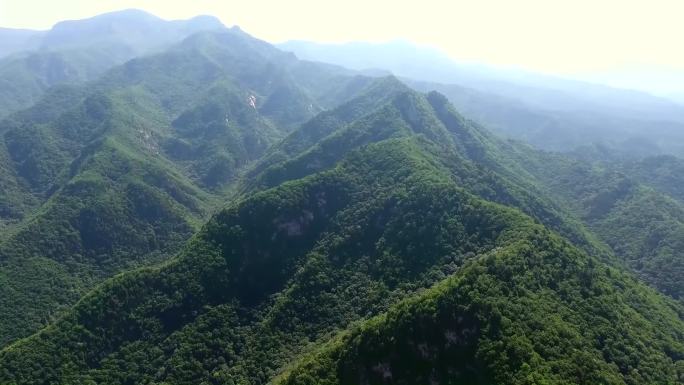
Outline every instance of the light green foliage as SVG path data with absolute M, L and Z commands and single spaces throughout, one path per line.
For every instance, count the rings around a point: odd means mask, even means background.
M 58 87 L 32 108 L 15 114 L 0 123 L 0 190 L 2 223 L 7 232 L 0 240 L 0 339 L 0 384 L 295 384 L 684 384 L 684 310 L 680 304 L 642 283 L 639 278 L 677 297 L 679 233 L 684 215 L 679 203 L 662 192 L 676 194 L 664 176 L 628 178 L 605 165 L 600 167 L 563 156 L 537 152 L 519 143 L 502 140 L 457 113 L 442 94 L 413 92 L 393 77 L 369 79 L 332 66 L 303 62 L 239 30 L 197 34 L 167 51 L 118 66 L 85 87 Z
M 609 161 L 603 160 L 598 164 L 556 156 L 544 155 L 537 158 L 544 166 L 531 167 L 532 173 L 549 188 L 549 193 L 586 223 L 589 228 L 604 242 L 609 245 L 615 255 L 642 279 L 666 294 L 678 299 L 684 295 L 684 287 L 681 282 L 682 268 L 684 261 L 682 250 L 684 239 L 684 207 L 679 197 L 676 169 L 678 160 L 667 157 L 648 159 L 638 162 Z M 666 194 L 672 194 L 674 199 Z
M 232 192 L 232 187 L 243 168 L 261 156 L 269 146 L 285 135 L 292 126 L 304 121 L 323 108 L 308 95 L 322 92 L 308 87 L 348 86 L 344 98 L 357 92 L 368 82 L 346 76 L 343 70 L 322 65 L 317 69 L 237 30 L 201 33 L 155 56 L 139 58 L 112 69 L 96 81 L 80 86 L 54 88 L 32 108 L 14 114 L 0 122 L 0 198 L 0 219 L 3 231 L 0 247 L 0 271 L 5 281 L 0 300 L 6 305 L 0 319 L 0 345 L 27 335 L 57 318 L 93 285 L 119 272 L 159 262 L 171 256 Z M 306 82 L 300 66 L 305 66 L 318 76 L 319 84 Z
M 274 188 L 245 187 L 240 200 L 215 215 L 174 259 L 165 264 L 120 275 L 100 285 L 57 322 L 32 337 L 10 345 L 0 353 L 0 381 L 15 383 L 214 383 L 253 384 L 270 383 L 315 384 L 382 383 L 389 373 L 397 383 L 535 383 L 678 383 L 678 362 L 684 354 L 682 309 L 629 276 L 578 249 L 540 222 L 582 239 L 582 228 L 565 224 L 545 202 L 519 193 L 526 182 L 510 173 L 515 155 L 496 156 L 496 143 L 471 135 L 479 129 L 454 115 L 444 114 L 438 96 L 401 92 L 382 105 L 306 145 L 292 145 L 288 159 L 264 169 L 262 176 L 280 169 Z M 481 196 L 513 206 L 517 204 L 528 213 L 485 200 Z M 592 241 L 584 238 L 583 249 L 593 250 Z M 295 132 L 290 138 L 312 136 Z

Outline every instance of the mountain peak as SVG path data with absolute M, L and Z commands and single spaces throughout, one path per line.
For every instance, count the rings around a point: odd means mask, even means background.
M 302 60 L 211 16 L 169 21 L 132 9 L 60 24 L 36 37 L 36 51 L 8 59 L 21 71 L 0 72 L 0 101 L 22 99 L 31 106 L 0 121 L 0 384 L 24 385 L 70 383 L 114 385 L 131 383 L 292 385 L 313 384 L 502 384 L 684 384 L 684 319 L 682 273 L 684 226 L 684 160 L 654 158 L 638 163 L 612 163 L 611 147 L 598 143 L 595 155 L 546 153 L 498 137 L 474 121 L 499 113 L 508 124 L 511 101 L 499 102 L 478 116 L 456 102 L 488 101 L 466 87 L 412 82 L 396 65 L 396 75 L 374 76 L 335 65 Z M 437 61 L 403 40 L 382 50 L 370 44 L 351 60 L 372 56 L 391 62 L 430 63 L 417 73 L 436 77 Z M 641 152 L 651 142 L 626 138 L 624 148 Z M 46 90 L 19 93 L 44 79 Z M 92 60 L 92 75 L 77 75 Z M 577 120 L 565 118 L 562 125 L 572 126 Z
M 140 9 L 128 9 L 108 13 L 85 19 L 65 21 L 58 23 L 42 37 L 39 47 L 46 49 L 76 48 L 96 46 L 102 44 L 131 47 L 133 52 L 141 53 L 147 49 L 163 47 L 174 43 L 195 32 L 220 29 L 225 27 L 218 19 L 212 16 L 201 15 L 185 20 L 177 20 L 167 21 Z
M 450 104 L 449 103 L 449 101 L 447 97 L 438 91 L 433 90 L 429 92 L 428 91 L 427 96 L 428 100 L 433 104 L 433 106 Z
M 205 30 L 208 29 L 212 29 L 225 28 L 225 25 L 217 17 L 210 15 L 199 15 L 186 20 L 178 20 L 175 22 L 183 22 L 191 28 L 196 29 L 201 29 Z
M 115 11 L 97 15 L 89 18 L 61 21 L 53 26 L 52 31 L 58 31 L 67 28 L 71 28 L 78 25 L 97 23 L 118 22 L 136 23 L 145 22 L 163 22 L 163 19 L 140 9 L 127 9 L 123 10 Z

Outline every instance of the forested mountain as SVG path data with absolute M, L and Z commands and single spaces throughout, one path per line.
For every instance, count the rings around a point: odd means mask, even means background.
M 293 41 L 280 44 L 280 48 L 291 51 L 305 59 L 332 63 L 355 69 L 371 68 L 388 71 L 403 78 L 409 85 L 422 92 L 436 90 L 447 96 L 462 113 L 504 136 L 526 141 L 541 149 L 565 152 L 593 142 L 609 145 L 635 157 L 663 154 L 684 155 L 684 106 L 646 93 L 619 89 L 523 72 L 456 63 L 439 51 L 399 41 L 382 44 L 360 43 L 336 44 L 320 44 L 302 41 Z
M 0 121 L 2 168 L 0 217 L 4 235 L 0 250 L 0 300 L 5 310 L 0 318 L 0 342 L 5 343 L 34 331 L 74 302 L 92 285 L 120 271 L 159 261 L 176 252 L 215 207 L 222 205 L 240 171 L 292 128 L 325 107 L 352 96 L 370 82 L 370 78 L 347 76 L 347 71 L 334 67 L 305 63 L 235 29 L 222 32 L 197 34 L 163 53 L 133 60 L 114 68 L 95 81 L 76 87 L 55 87 L 35 106 Z M 327 92 L 332 87 L 340 87 L 337 92 Z
M 610 103 L 620 100 L 637 104 L 649 114 L 659 111 L 675 125 L 677 110 L 647 97 L 591 88 L 584 100 L 575 94 L 551 101 L 541 100 L 558 89 L 517 99 L 506 92 L 376 75 L 323 63 L 304 61 L 234 27 L 211 30 L 213 18 L 169 23 L 140 12 L 128 11 L 60 25 L 35 37 L 80 54 L 99 44 L 136 44 L 138 33 L 163 32 L 165 41 L 151 39 L 125 63 L 107 59 L 101 73 L 45 89 L 37 101 L 0 121 L 0 384 L 295 384 L 684 384 L 684 255 L 684 218 L 683 161 L 660 148 L 635 145 L 642 153 L 616 141 L 594 144 L 580 137 L 605 118 L 621 123 L 636 121 Z M 557 146 L 546 136 L 552 129 L 575 141 L 561 153 L 539 151 L 523 141 L 547 148 Z M 534 95 L 544 104 L 573 101 L 575 107 L 553 110 L 530 102 Z M 605 128 L 619 136 L 655 124 L 651 116 L 640 127 Z M 650 133 L 653 143 L 677 146 L 664 130 Z M 585 116 L 586 127 L 571 110 L 578 106 L 594 106 Z M 507 132 L 520 140 L 501 138 L 494 132 Z M 596 105 L 590 100 L 602 97 L 611 99 Z
M 612 88 L 606 86 L 533 73 L 520 70 L 457 62 L 438 50 L 401 41 L 396 41 L 385 43 L 375 43 L 354 42 L 342 44 L 324 44 L 302 41 L 292 41 L 278 44 L 282 50 L 293 52 L 303 59 L 334 63 L 353 69 L 372 69 L 389 71 L 400 77 L 431 83 L 460 85 L 471 89 L 520 101 L 529 106 L 548 111 L 600 111 L 614 117 L 619 116 L 649 120 L 654 118 L 681 122 L 684 118 L 684 112 L 679 105 L 669 100 L 638 91 Z
M 94 79 L 109 69 L 128 60 L 140 55 L 157 51 L 179 42 L 188 36 L 199 31 L 221 29 L 225 28 L 217 19 L 207 16 L 201 16 L 188 20 L 166 21 L 140 10 L 127 10 L 100 15 L 89 19 L 60 22 L 47 31 L 0 30 L 0 45 L 0 57 L 8 55 L 0 60 L 0 117 L 30 106 L 39 100 L 47 88 L 59 84 L 72 84 Z
M 253 170 L 256 186 L 244 187 L 245 196 L 213 217 L 175 259 L 163 265 L 121 275 L 90 293 L 60 320 L 34 336 L 10 345 L 0 354 L 1 381 L 21 383 L 279 383 L 384 383 L 389 377 L 403 384 L 434 380 L 441 383 L 523 383 L 528 380 L 585 383 L 675 382 L 680 378 L 684 339 L 681 307 L 602 260 L 590 256 L 538 222 L 556 220 L 505 175 L 510 169 L 486 132 L 456 114 L 441 94 L 415 94 L 389 77 L 339 108 L 320 114 L 285 139 L 265 164 Z M 365 112 L 356 112 L 368 100 L 383 100 Z M 543 216 L 536 221 L 515 207 Z M 625 352 L 640 349 L 639 360 Z
M 672 194 L 680 184 L 666 176 L 667 165 L 677 164 L 676 158 L 648 158 L 638 162 L 592 162 L 585 159 L 579 160 L 553 154 L 529 152 L 525 164 L 526 168 L 557 202 L 575 217 L 581 219 L 597 237 L 611 248 L 612 252 L 643 280 L 664 293 L 678 299 L 683 299 L 684 291 L 680 278 L 684 272 L 682 245 L 684 241 L 684 204 Z M 648 177 L 643 176 L 644 169 L 649 169 Z M 672 159 L 671 163 L 661 161 L 665 159 Z
M 538 148 L 553 151 L 570 152 L 588 144 L 595 144 L 608 147 L 634 159 L 663 154 L 675 154 L 681 157 L 684 152 L 683 123 L 679 120 L 669 120 L 653 111 L 651 116 L 646 115 L 635 117 L 619 112 L 606 111 L 600 106 L 586 106 L 576 110 L 563 108 L 553 109 L 549 107 L 531 105 L 522 98 L 494 91 L 482 91 L 458 85 L 418 82 L 410 80 L 406 82 L 420 91 L 437 90 L 445 94 L 456 107 L 469 117 L 481 122 L 494 131 L 503 136 L 527 142 Z

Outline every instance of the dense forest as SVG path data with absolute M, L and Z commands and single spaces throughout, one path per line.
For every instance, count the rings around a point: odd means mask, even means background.
M 0 384 L 222 384 L 239 385 L 388 384 L 684 384 L 684 152 L 656 132 L 649 151 L 632 151 L 627 142 L 578 142 L 564 149 L 543 130 L 517 135 L 524 127 L 550 121 L 569 138 L 594 127 L 569 110 L 551 113 L 543 106 L 510 102 L 512 88 L 483 89 L 485 83 L 436 83 L 436 79 L 407 79 L 305 60 L 208 17 L 168 22 L 139 11 L 125 11 L 59 25 L 32 37 L 30 51 L 0 52 L 0 327 Z M 594 122 L 621 114 L 621 109 L 574 98 L 602 113 Z M 649 113 L 661 112 L 678 125 L 678 109 L 651 101 Z M 625 138 L 641 129 L 634 124 L 606 129 Z M 136 37 L 151 34 L 144 44 Z

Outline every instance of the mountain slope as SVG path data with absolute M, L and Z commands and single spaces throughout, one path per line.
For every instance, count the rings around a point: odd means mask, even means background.
M 518 156 L 519 146 L 501 141 L 473 122 L 465 119 L 456 112 L 443 96 L 435 92 L 424 95 L 409 90 L 395 78 L 389 77 L 376 83 L 364 94 L 333 110 L 324 112 L 295 131 L 274 147 L 246 173 L 243 190 L 248 191 L 276 185 L 286 180 L 302 177 L 330 167 L 349 151 L 369 143 L 388 138 L 419 134 L 445 146 L 439 157 L 452 176 L 468 187 L 468 191 L 483 198 L 507 205 L 517 207 L 546 225 L 560 232 L 593 253 L 604 254 L 602 245 L 598 244 L 579 222 L 569 216 L 534 183 L 534 178 L 521 164 L 526 163 L 527 158 Z M 356 117 L 355 121 L 350 122 L 349 117 Z
M 322 44 L 300 41 L 281 43 L 280 48 L 290 51 L 303 58 L 336 64 L 359 70 L 371 68 L 388 71 L 402 78 L 418 91 L 425 92 L 436 90 L 447 96 L 462 114 L 485 125 L 497 133 L 510 138 L 523 139 L 538 148 L 555 151 L 571 151 L 576 147 L 596 142 L 614 146 L 635 157 L 654 155 L 665 153 L 679 155 L 684 154 L 682 134 L 684 125 L 684 107 L 668 100 L 644 93 L 511 70 L 492 68 L 455 62 L 439 51 L 399 41 L 380 44 L 362 43 Z
M 681 312 L 633 279 L 586 257 L 546 230 L 519 227 L 512 242 L 473 259 L 451 277 L 420 294 L 398 304 L 385 313 L 360 324 L 332 339 L 276 379 L 273 384 L 381 384 L 389 382 L 399 384 L 433 383 L 444 384 L 527 384 L 531 383 L 596 384 L 682 383 L 683 379 Z
M 684 236 L 684 207 L 681 202 L 668 196 L 668 191 L 676 195 L 678 188 L 668 176 L 668 172 L 658 175 L 658 164 L 666 171 L 673 162 L 662 163 L 655 159 L 638 162 L 593 164 L 593 163 L 550 154 L 541 154 L 536 158 L 529 158 L 530 171 L 549 189 L 549 193 L 578 217 L 582 219 L 595 234 L 610 246 L 614 253 L 619 258 L 646 282 L 668 295 L 680 299 L 684 293 L 680 278 L 683 271 L 684 257 L 680 252 Z
M 136 139 L 135 128 L 147 122 L 108 98 L 101 98 L 107 117 L 93 117 L 86 107 L 94 98 L 88 98 L 81 107 L 67 114 L 70 128 L 76 129 L 83 142 L 68 141 L 59 134 L 68 134 L 58 127 L 44 137 L 27 135 L 17 139 L 18 130 L 9 130 L 5 137 L 15 140 L 10 142 L 11 154 L 24 153 L 25 159 L 13 158 L 20 175 L 32 176 L 21 179 L 35 191 L 36 200 L 49 196 L 45 201 L 27 214 L 21 222 L 11 228 L 10 236 L 0 245 L 1 272 L 5 279 L 0 295 L 5 310 L 1 319 L 2 342 L 24 335 L 44 324 L 79 298 L 85 289 L 121 270 L 156 261 L 173 252 L 193 233 L 197 224 L 206 214 L 211 197 L 195 186 L 179 172 L 126 138 Z M 24 140 L 32 140 L 26 144 L 37 152 L 22 153 L 20 143 Z M 49 166 L 42 175 L 33 168 L 26 168 L 27 163 L 39 169 Z M 51 144 L 53 152 L 41 151 L 41 145 Z M 94 134 L 89 138 L 84 134 L 89 131 Z M 74 148 L 77 143 L 85 147 Z M 53 140 L 61 140 L 58 146 Z M 80 121 L 75 118 L 82 113 Z
M 205 16 L 184 20 L 166 21 L 144 12 L 136 10 L 128 10 L 104 14 L 89 19 L 60 22 L 48 31 L 31 33 L 28 38 L 22 34 L 11 39 L 19 39 L 24 43 L 22 52 L 16 53 L 0 60 L 0 117 L 30 106 L 41 98 L 47 88 L 60 84 L 72 84 L 94 79 L 109 69 L 135 57 L 164 49 L 197 32 L 209 30 L 226 29 L 217 19 Z
M 0 242 L 0 384 L 266 384 L 441 383 L 684 384 L 684 310 L 681 303 L 645 285 L 641 280 L 677 298 L 679 267 L 678 249 L 684 209 L 662 192 L 677 193 L 666 173 L 653 175 L 648 170 L 676 170 L 676 162 L 630 163 L 643 185 L 607 166 L 574 162 L 568 157 L 539 152 L 519 143 L 501 139 L 458 113 L 443 94 L 415 92 L 393 77 L 373 79 L 339 67 L 302 61 L 236 29 L 195 34 L 158 54 L 132 59 L 86 84 L 55 86 L 32 108 L 16 112 L 0 122 L 0 192 L 3 233 Z M 149 16 L 133 13 L 137 23 L 146 24 Z M 81 39 L 67 30 L 62 40 Z M 86 39 L 100 40 L 96 27 Z
M 333 383 L 343 367 L 341 381 L 382 382 L 389 370 L 394 381 L 409 383 L 431 377 L 421 360 L 403 364 L 397 372 L 390 344 L 363 343 L 372 334 L 377 342 L 394 335 L 398 347 L 443 363 L 442 357 L 460 357 L 473 363 L 462 372 L 466 379 L 503 381 L 510 384 L 529 377 L 539 382 L 568 381 L 585 373 L 584 383 L 601 380 L 611 383 L 680 382 L 681 360 L 684 355 L 683 314 L 680 306 L 594 257 L 584 253 L 519 210 L 483 200 L 486 195 L 514 206 L 518 202 L 535 204 L 513 194 L 516 186 L 502 175 L 511 166 L 501 162 L 470 135 L 488 136 L 451 114 L 441 95 L 422 95 L 390 87 L 387 101 L 307 145 L 282 145 L 299 155 L 264 168 L 287 170 L 273 188 L 255 187 L 217 215 L 188 243 L 178 257 L 156 268 L 146 268 L 120 275 L 97 287 L 62 318 L 32 337 L 14 343 L 0 352 L 0 383 L 269 383 L 285 370 L 282 380 L 294 383 Z M 449 337 L 460 347 L 441 356 L 432 339 Z M 300 168 L 300 156 L 323 162 L 312 168 Z M 359 338 L 338 340 L 330 338 L 346 328 Z M 314 355 L 302 369 L 294 364 L 310 351 Z M 405 333 L 416 333 L 415 345 L 403 346 Z M 552 349 L 558 346 L 581 350 L 572 356 Z M 316 153 L 319 147 L 337 149 L 336 153 Z M 313 134 L 326 132 L 306 125 L 301 126 Z M 624 327 L 612 327 L 618 318 Z M 548 313 L 561 314 L 550 321 Z M 401 302 L 415 294 L 416 300 Z
M 618 161 L 618 169 L 623 173 L 646 185 L 672 197 L 682 203 L 684 203 L 684 160 L 673 156 L 659 156 L 653 157 L 645 158 L 637 162 L 623 162 L 622 166 Z
M 348 70 L 302 62 L 236 29 L 219 32 L 196 35 L 160 54 L 132 60 L 111 70 L 97 80 L 82 86 L 53 88 L 35 107 L 19 112 L 0 122 L 3 163 L 0 191 L 8 200 L 0 214 L 5 231 L 0 248 L 0 273 L 4 284 L 0 292 L 0 299 L 6 310 L 0 318 L 0 344 L 28 335 L 57 317 L 94 284 L 119 272 L 160 261 L 173 254 L 219 204 L 228 196 L 240 172 L 292 128 L 327 106 L 340 102 L 332 96 L 318 104 L 314 97 L 334 85 L 348 88 L 338 98 L 350 97 L 372 79 L 349 76 Z M 310 82 L 307 74 L 316 76 L 317 82 Z

